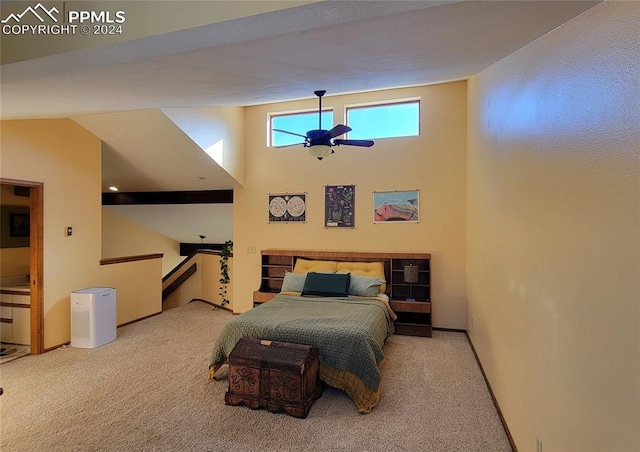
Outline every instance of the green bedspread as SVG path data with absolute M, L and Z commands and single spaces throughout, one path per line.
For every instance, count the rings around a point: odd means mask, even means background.
M 379 300 L 359 297 L 332 298 L 316 297 L 303 297 L 280 294 L 276 298 L 234 318 L 225 326 L 215 343 L 211 358 L 210 369 L 216 370 L 224 363 L 240 338 L 245 337 L 309 345 L 319 347 L 319 362 L 327 366 L 352 373 L 374 392 L 378 391 L 381 380 L 378 364 L 384 357 L 382 347 L 387 337 L 393 333 L 394 326 L 384 303 Z

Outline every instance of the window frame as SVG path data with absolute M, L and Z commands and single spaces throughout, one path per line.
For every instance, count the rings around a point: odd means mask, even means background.
M 313 113 L 316 115 L 316 128 L 317 126 L 317 120 L 318 108 L 312 108 L 310 109 L 303 109 L 279 112 L 275 112 L 267 113 L 267 147 L 276 147 L 273 143 L 273 117 L 292 116 Z M 328 112 L 332 113 L 332 123 L 327 130 L 333 127 L 334 108 L 329 106 L 323 106 L 321 112 L 324 113 Z M 314 130 L 314 128 L 302 131 L 297 131 L 291 130 L 291 132 L 305 134 L 309 130 Z M 327 124 L 322 124 L 325 129 Z
M 379 101 L 375 101 L 353 104 L 344 105 L 344 119 L 347 126 L 351 127 L 348 120 L 349 118 L 349 111 L 352 110 L 363 109 L 375 107 L 392 106 L 406 104 L 412 104 L 417 103 L 418 107 L 417 118 L 417 126 L 418 131 L 417 135 L 402 135 L 382 137 L 360 137 L 357 139 L 375 139 L 375 140 L 395 138 L 407 138 L 421 136 L 422 132 L 421 121 L 421 97 L 413 97 L 409 98 L 394 99 Z M 347 134 L 347 138 L 351 138 L 350 134 Z

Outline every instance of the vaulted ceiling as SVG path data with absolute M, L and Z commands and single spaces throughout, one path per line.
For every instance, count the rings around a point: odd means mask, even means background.
M 103 140 L 103 176 L 105 188 L 117 176 L 117 184 L 129 191 L 195 190 L 234 188 L 239 182 L 206 155 L 194 139 L 165 113 L 173 108 L 237 107 L 307 98 L 313 106 L 313 90 L 325 89 L 332 95 L 435 83 L 468 78 L 599 3 L 596 1 L 322 1 L 90 2 L 94 10 L 123 10 L 126 14 L 121 36 L 69 36 L 43 40 L 41 36 L 2 36 L 1 119 L 50 118 L 71 117 Z M 2 18 L 7 19 L 9 12 L 24 10 L 26 2 L 2 2 Z M 78 2 L 53 2 L 68 10 Z M 202 171 L 210 175 L 205 180 L 197 178 Z

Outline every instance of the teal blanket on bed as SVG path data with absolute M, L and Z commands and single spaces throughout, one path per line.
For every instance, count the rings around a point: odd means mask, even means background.
M 360 378 L 364 384 L 372 390 L 377 391 L 382 377 L 377 366 L 384 356 L 382 348 L 387 337 L 393 333 L 394 326 L 384 303 L 375 299 L 356 297 L 347 297 L 343 298 L 305 297 L 289 295 L 279 295 L 272 300 L 234 318 L 225 326 L 215 343 L 209 367 L 217 367 L 224 363 L 240 338 L 246 337 L 316 346 L 320 351 L 319 362 L 327 366 L 350 372 Z

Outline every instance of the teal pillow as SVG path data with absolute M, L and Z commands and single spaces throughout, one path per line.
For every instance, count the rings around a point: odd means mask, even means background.
M 349 294 L 357 296 L 374 297 L 379 294 L 381 285 L 385 283 L 385 281 L 379 278 L 351 274 L 350 279 Z
M 302 292 L 302 295 L 313 295 L 331 297 L 348 297 L 350 280 L 350 274 L 330 274 L 310 272 L 307 275 Z
M 305 281 L 307 277 L 307 273 L 299 273 L 285 272 L 285 274 L 281 290 L 281 292 L 302 292 L 304 287 Z

